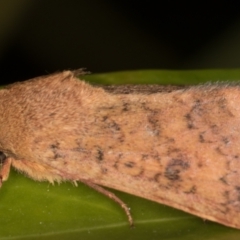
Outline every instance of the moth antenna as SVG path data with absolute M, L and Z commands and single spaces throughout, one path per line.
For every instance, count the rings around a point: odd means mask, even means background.
M 113 200 L 120 205 L 125 212 L 128 218 L 128 219 L 130 226 L 130 227 L 134 227 L 133 219 L 131 215 L 130 210 L 126 204 L 119 198 L 113 193 L 105 189 L 104 188 L 89 181 L 81 179 L 82 180 L 78 180 L 83 183 L 91 188 L 92 188 L 102 194 Z

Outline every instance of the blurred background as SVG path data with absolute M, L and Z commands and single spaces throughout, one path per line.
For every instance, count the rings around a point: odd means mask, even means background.
M 144 69 L 179 69 L 240 68 L 240 1 L 196 1 L 186 4 L 181 1 L 140 1 L 136 2 L 124 0 L 119 1 L 101 0 L 0 0 L 0 84 L 5 84 L 30 78 L 37 76 L 67 69 L 73 69 L 85 67 L 93 73 L 127 70 Z

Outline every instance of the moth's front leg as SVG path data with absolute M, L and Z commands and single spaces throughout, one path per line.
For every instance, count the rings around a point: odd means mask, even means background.
M 1 187 L 4 180 L 5 182 L 8 178 L 10 171 L 12 160 L 10 157 L 6 157 L 2 152 L 0 155 L 0 167 L 1 165 L 0 174 L 0 187 Z

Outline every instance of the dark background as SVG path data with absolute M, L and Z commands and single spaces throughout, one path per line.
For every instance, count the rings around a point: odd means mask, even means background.
M 85 0 L 0 0 L 0 62 L 1 84 L 4 84 L 66 69 L 73 69 L 83 67 L 94 73 L 140 69 L 190 69 L 213 68 L 240 68 L 240 1 L 193 1 L 187 4 L 181 1 L 141 1 Z

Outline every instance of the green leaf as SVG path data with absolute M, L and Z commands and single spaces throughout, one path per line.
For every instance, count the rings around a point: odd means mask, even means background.
M 230 239 L 240 239 L 240 231 L 235 229 L 229 228 L 216 223 L 210 222 L 175 209 L 127 194 L 112 190 L 111 191 L 121 198 L 131 209 L 135 224 L 135 228 L 130 228 L 127 218 L 121 207 L 111 200 L 91 189 L 79 183 L 78 188 L 70 183 L 64 183 L 53 186 L 46 182 L 36 182 L 13 170 L 12 170 L 8 181 L 3 184 L 0 193 L 0 210 L 1 214 L 0 223 L 0 240 L 21 239 L 82 239 L 86 240 L 95 239 L 113 239 L 117 240 L 140 239 L 182 239 L 186 240 L 191 239 L 197 240 Z M 123 84 L 132 83 L 188 84 L 210 81 L 236 80 L 240 79 L 240 70 L 218 70 L 184 71 L 169 71 L 148 70 L 144 71 L 133 71 L 121 72 L 83 76 L 83 78 L 94 83 Z
M 129 84 L 127 83 L 141 84 L 195 84 L 207 82 L 226 81 L 235 81 L 240 79 L 240 69 L 224 70 L 189 70 L 185 71 L 153 70 L 143 70 L 129 71 L 108 73 L 89 75 L 82 77 L 85 79 L 90 81 L 94 83 L 111 84 Z

